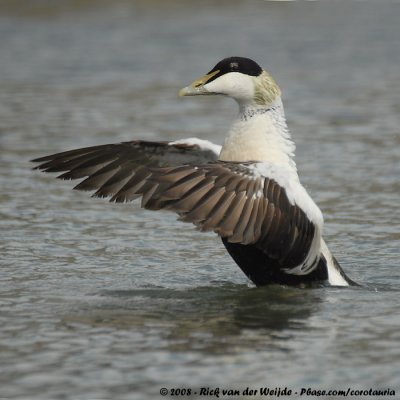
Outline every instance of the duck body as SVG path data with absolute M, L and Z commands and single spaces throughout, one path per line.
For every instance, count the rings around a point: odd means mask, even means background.
M 289 274 L 285 272 L 278 260 L 272 258 L 254 245 L 245 245 L 234 243 L 230 243 L 225 239 L 221 239 L 228 252 L 246 276 L 257 286 L 264 286 L 270 284 L 280 284 L 292 286 L 309 286 L 317 284 L 321 284 L 329 281 L 329 277 L 327 268 L 326 261 L 323 257 L 320 258 L 315 269 L 311 273 L 304 275 Z
M 213 231 L 219 235 L 228 252 L 249 279 L 258 287 L 272 283 L 288 285 L 304 285 L 325 283 L 344 286 L 353 284 L 330 252 L 322 237 L 323 223 L 322 213 L 300 182 L 294 158 L 295 147 L 287 126 L 279 88 L 271 76 L 252 60 L 239 57 L 231 57 L 221 61 L 207 74 L 179 92 L 181 96 L 188 96 L 221 94 L 233 98 L 238 103 L 239 113 L 221 147 L 210 142 L 195 138 L 171 142 L 134 141 L 111 145 L 104 145 L 68 151 L 34 160 L 42 163 L 37 168 L 49 172 L 64 171 L 60 178 L 67 179 L 87 178 L 74 188 L 82 190 L 96 190 L 95 196 L 110 197 L 112 201 L 125 202 L 141 197 L 143 207 L 152 210 L 167 210 L 177 212 L 180 220 L 193 223 L 202 231 Z

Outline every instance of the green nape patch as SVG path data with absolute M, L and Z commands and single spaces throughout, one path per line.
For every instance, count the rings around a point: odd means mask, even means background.
M 259 105 L 268 105 L 273 103 L 277 98 L 281 96 L 281 91 L 279 87 L 275 81 L 270 74 L 265 71 L 258 77 L 254 78 L 255 82 L 255 90 L 254 101 Z

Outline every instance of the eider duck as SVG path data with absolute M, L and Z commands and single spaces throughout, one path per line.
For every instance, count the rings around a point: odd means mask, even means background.
M 177 213 L 180 220 L 193 223 L 201 231 L 212 231 L 219 235 L 228 252 L 247 277 L 257 286 L 276 284 L 299 286 L 328 283 L 332 285 L 345 286 L 355 284 L 346 275 L 328 248 L 322 237 L 323 221 L 322 213 L 300 182 L 294 159 L 295 148 L 286 123 L 280 89 L 270 74 L 251 59 L 231 56 L 219 62 L 207 74 L 180 90 L 179 96 L 224 95 L 232 98 L 238 103 L 239 113 L 222 146 L 196 138 L 167 142 L 155 142 L 140 140 L 82 148 L 38 158 L 32 161 L 42 163 L 35 168 L 47 172 L 63 172 L 58 179 L 84 179 L 73 189 L 93 191 L 96 197 L 111 197 L 110 201 L 127 202 L 141 197 L 141 207 L 150 210 L 169 210 Z

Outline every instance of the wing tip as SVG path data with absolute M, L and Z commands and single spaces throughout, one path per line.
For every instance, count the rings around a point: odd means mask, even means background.
M 30 159 L 29 162 L 35 163 L 49 161 L 53 159 L 53 157 L 51 156 L 42 156 L 44 157 L 33 158 L 35 159 Z

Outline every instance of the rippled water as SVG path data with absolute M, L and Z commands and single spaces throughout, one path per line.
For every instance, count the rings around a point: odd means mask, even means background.
M 325 4 L 248 1 L 191 3 L 182 1 L 87 2 L 4 2 L 0 7 L 0 215 L 0 397 L 23 399 L 159 399 L 159 388 L 232 388 L 287 387 L 292 389 L 391 388 L 400 392 L 399 240 L 400 160 L 400 3 L 356 2 Z M 175 221 L 175 215 L 146 212 L 134 204 L 117 205 L 70 190 L 73 185 L 30 170 L 28 159 L 76 147 L 140 138 L 165 140 L 196 136 L 220 142 L 235 111 L 234 104 L 222 98 L 177 99 L 177 90 L 208 70 L 221 58 L 232 55 L 250 56 L 269 69 L 283 89 L 289 125 L 297 145 L 297 162 L 303 181 L 325 214 L 327 242 L 349 275 L 362 287 L 303 290 L 281 287 L 253 288 L 228 256 L 217 238 Z

